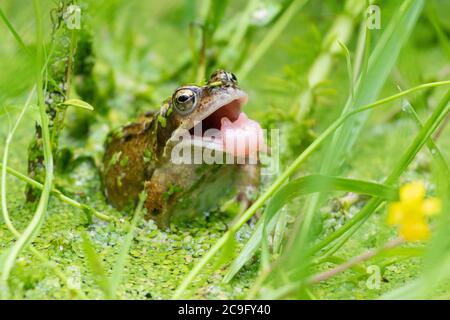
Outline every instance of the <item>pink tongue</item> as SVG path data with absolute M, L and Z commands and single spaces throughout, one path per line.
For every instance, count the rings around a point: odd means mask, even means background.
M 224 150 L 229 153 L 233 154 L 235 156 L 241 156 L 256 155 L 257 151 L 261 150 L 264 151 L 265 147 L 263 132 L 259 123 L 248 118 L 242 111 L 235 122 L 231 122 L 228 118 L 225 117 L 221 119 L 221 128 Z

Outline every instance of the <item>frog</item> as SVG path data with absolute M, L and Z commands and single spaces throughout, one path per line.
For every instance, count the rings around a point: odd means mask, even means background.
M 109 203 L 119 210 L 135 205 L 141 194 L 145 194 L 144 205 L 146 211 L 145 218 L 154 220 L 159 228 L 167 229 L 176 217 L 186 219 L 200 212 L 207 213 L 231 200 L 239 204 L 239 210 L 244 210 L 250 206 L 258 194 L 260 183 L 261 165 L 256 156 L 255 162 L 255 150 L 259 152 L 264 144 L 261 137 L 262 129 L 256 121 L 249 119 L 241 109 L 248 101 L 248 94 L 240 88 L 235 74 L 219 69 L 202 85 L 188 84 L 176 88 L 171 97 L 163 101 L 158 111 L 150 111 L 139 116 L 136 120 L 110 132 L 105 142 L 101 173 L 104 193 Z M 180 144 L 181 136 L 190 143 L 188 151 L 208 151 L 213 153 L 218 161 L 205 163 L 206 161 L 180 161 L 174 157 Z M 257 138 L 258 142 L 251 156 L 249 148 L 239 152 L 226 146 L 226 132 L 242 138 L 243 133 L 250 133 L 250 137 Z M 213 139 L 205 133 L 215 130 L 218 135 Z

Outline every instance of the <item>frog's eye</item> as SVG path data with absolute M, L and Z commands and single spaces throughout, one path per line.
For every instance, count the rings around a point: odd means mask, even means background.
M 237 83 L 237 78 L 235 74 L 233 73 L 227 73 L 228 78 L 232 81 L 232 82 Z
M 198 103 L 198 90 L 194 90 L 194 88 L 182 88 L 178 90 L 177 90 L 174 95 L 172 99 L 173 104 L 175 108 L 179 113 L 183 114 L 187 114 L 193 111 L 197 105 Z

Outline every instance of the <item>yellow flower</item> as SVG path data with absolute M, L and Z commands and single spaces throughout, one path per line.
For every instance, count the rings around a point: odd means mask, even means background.
M 415 241 L 426 240 L 430 238 L 431 233 L 428 225 L 424 218 L 416 221 L 412 220 L 405 221 L 400 227 L 399 233 L 405 240 L 410 241 Z
M 427 217 L 439 213 L 441 210 L 441 203 L 439 199 L 433 198 L 425 199 L 425 188 L 423 184 L 419 182 L 413 182 L 403 185 L 400 189 L 400 201 L 390 204 L 388 210 L 388 217 L 387 222 L 392 225 L 400 225 L 399 232 L 402 237 L 408 241 L 414 241 L 425 240 L 430 237 L 430 230 L 427 221 Z

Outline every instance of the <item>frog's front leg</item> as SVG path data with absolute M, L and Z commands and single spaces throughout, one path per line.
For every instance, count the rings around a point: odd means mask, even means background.
M 191 165 L 173 165 L 169 162 L 168 164 L 155 170 L 151 178 L 144 183 L 144 187 L 147 194 L 147 199 L 145 203 L 145 206 L 147 210 L 147 219 L 153 219 L 160 228 L 168 228 L 172 212 L 173 206 L 183 193 L 190 188 L 195 181 L 195 171 Z
M 148 133 L 148 122 L 136 122 L 128 125 L 111 133 L 106 141 L 104 160 L 103 158 L 102 180 L 106 195 L 108 199 L 116 208 L 121 209 L 136 202 L 139 194 L 142 190 L 144 182 L 150 167 L 145 160 L 145 151 L 150 149 L 152 144 L 151 137 Z
M 158 182 L 159 178 L 163 177 L 155 173 L 152 179 L 144 183 L 144 187 L 147 194 L 147 198 L 145 204 L 147 210 L 147 214 L 146 218 L 151 219 L 155 221 L 159 228 L 165 228 L 169 225 L 170 215 L 168 211 L 167 201 L 164 196 L 167 189 L 165 184 Z

